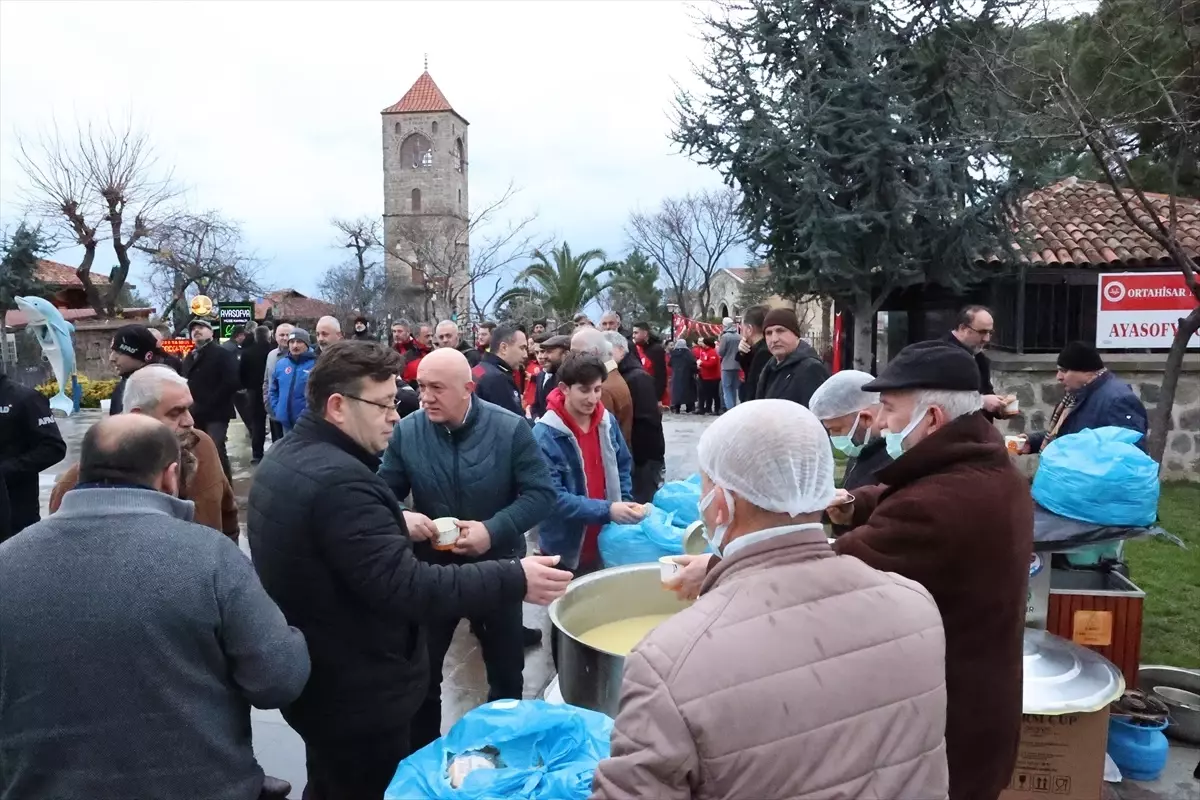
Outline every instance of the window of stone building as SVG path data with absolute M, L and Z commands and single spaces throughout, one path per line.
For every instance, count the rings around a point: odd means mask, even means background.
M 463 172 L 465 168 L 465 157 L 462 140 L 460 137 L 455 140 L 453 155 L 456 171 Z
M 462 190 L 458 188 L 458 203 L 461 207 L 462 201 Z
M 435 137 L 438 133 L 438 124 L 436 121 L 432 122 L 432 133 Z
M 394 127 L 394 131 L 396 135 L 399 135 L 401 131 L 401 123 L 397 122 Z
M 432 146 L 429 138 L 419 133 L 413 133 L 404 140 L 401 146 L 401 163 L 402 167 L 413 169 L 428 169 L 433 165 Z
M 421 192 L 417 187 L 411 190 L 411 212 L 421 212 Z

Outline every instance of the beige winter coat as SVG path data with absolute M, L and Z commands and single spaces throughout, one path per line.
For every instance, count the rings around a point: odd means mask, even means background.
M 724 798 L 740 800 L 876 798 L 882 800 L 938 800 L 948 795 L 948 775 L 943 735 L 946 716 L 943 633 L 938 609 L 927 592 L 913 581 L 872 569 L 855 558 L 834 555 L 822 530 L 808 528 L 752 544 L 725 559 L 707 575 L 699 601 L 656 628 L 626 659 L 620 710 L 613 732 L 611 754 L 595 771 L 592 798 Z

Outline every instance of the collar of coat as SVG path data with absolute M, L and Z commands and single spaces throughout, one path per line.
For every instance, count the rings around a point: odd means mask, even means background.
M 773 370 L 783 370 L 805 359 L 819 359 L 815 350 L 805 342 L 801 340 L 795 350 L 790 353 L 781 361 L 772 357 L 766 368 Z
M 293 433 L 330 444 L 357 459 L 374 472 L 378 471 L 381 460 L 380 454 L 371 454 L 357 442 L 334 425 L 307 409 L 297 422 Z
M 489 363 L 495 366 L 507 375 L 511 375 L 513 371 L 512 367 L 494 354 L 489 352 L 484 352 L 481 356 L 481 362 Z
M 830 546 L 824 528 L 805 528 L 758 542 L 738 550 L 727 558 L 721 559 L 707 573 L 700 591 L 702 595 L 714 589 L 720 582 L 730 580 L 749 571 L 781 563 L 791 563 L 813 559 L 832 557 L 836 555 Z
M 167 516 L 192 523 L 194 516 L 194 504 L 188 500 L 183 500 L 147 487 L 124 485 L 81 484 L 64 494 L 59 510 L 54 516 L 71 517 L 95 517 L 108 516 L 123 517 L 153 515 Z
M 921 441 L 890 464 L 877 472 L 878 482 L 894 489 L 932 474 L 970 465 L 1011 466 L 1003 437 L 981 412 L 976 412 L 955 420 Z

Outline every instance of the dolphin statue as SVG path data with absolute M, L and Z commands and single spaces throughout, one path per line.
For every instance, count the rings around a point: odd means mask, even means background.
M 18 308 L 25 315 L 28 327 L 35 333 L 45 358 L 50 364 L 58 385 L 58 393 L 49 399 L 49 404 L 52 409 L 69 416 L 74 411 L 74 400 L 66 391 L 70 384 L 70 379 L 77 369 L 73 339 L 74 326 L 65 320 L 59 310 L 42 297 L 14 297 Z

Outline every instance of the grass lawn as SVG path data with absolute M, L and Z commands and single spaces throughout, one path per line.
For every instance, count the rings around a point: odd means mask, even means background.
M 1165 664 L 1181 667 L 1200 668 L 1200 484 L 1168 483 L 1163 485 L 1160 502 L 1160 525 L 1181 539 L 1189 546 L 1187 550 L 1157 539 L 1129 542 L 1125 550 L 1131 578 L 1146 594 L 1144 614 L 1141 659 L 1142 663 Z

